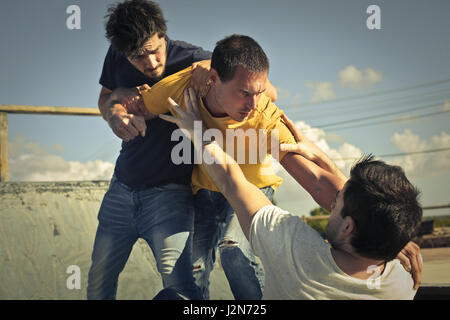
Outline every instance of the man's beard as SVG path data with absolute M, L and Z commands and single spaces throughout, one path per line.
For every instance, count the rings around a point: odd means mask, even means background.
M 165 71 L 165 66 L 161 65 L 157 67 L 157 68 L 149 70 L 149 69 L 144 70 L 144 74 L 149 78 L 155 81 L 158 81 L 162 79 Z M 157 70 L 159 69 L 160 68 L 162 69 L 161 72 L 156 75 L 156 76 L 152 74 L 152 71 Z

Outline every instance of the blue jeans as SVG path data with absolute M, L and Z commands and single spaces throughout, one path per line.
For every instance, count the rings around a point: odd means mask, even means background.
M 196 283 L 202 291 L 204 299 L 209 299 L 209 277 L 215 261 L 217 248 L 219 248 L 221 263 L 233 294 L 236 300 L 261 300 L 264 284 L 264 270 L 256 261 L 255 257 L 251 250 L 250 245 L 241 228 L 235 212 L 221 193 L 202 189 L 195 195 L 195 217 L 193 257 L 194 265 L 194 276 Z M 271 187 L 261 189 L 271 201 L 274 192 Z
M 87 299 L 115 299 L 119 275 L 125 266 L 134 245 L 138 238 L 142 238 L 146 240 L 154 254 L 158 270 L 161 275 L 164 288 L 173 288 L 178 292 L 191 299 L 202 299 L 200 289 L 195 285 L 192 270 L 192 244 L 194 216 L 193 196 L 190 186 L 170 184 L 141 191 L 133 191 L 113 177 L 109 189 L 105 195 L 98 216 L 99 223 L 95 239 L 92 257 L 92 264 L 88 276 Z

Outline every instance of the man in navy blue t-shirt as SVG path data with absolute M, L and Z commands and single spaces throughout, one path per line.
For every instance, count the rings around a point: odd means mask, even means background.
M 170 288 L 188 298 L 197 299 L 209 296 L 208 289 L 202 286 L 209 281 L 199 281 L 205 275 L 211 271 L 196 267 L 195 276 L 201 290 L 194 283 L 192 269 L 192 254 L 194 219 L 194 200 L 190 187 L 193 164 L 174 164 L 171 158 L 172 148 L 179 143 L 170 139 L 177 126 L 158 118 L 152 119 L 141 102 L 137 87 L 150 87 L 163 78 L 179 71 L 199 61 L 211 59 L 211 52 L 181 41 L 173 41 L 166 36 L 167 29 L 163 15 L 157 4 L 147 0 L 132 0 L 121 3 L 110 9 L 106 26 L 106 35 L 111 44 L 106 56 L 100 81 L 102 86 L 98 104 L 102 115 L 113 131 L 123 142 L 109 189 L 104 198 L 98 216 L 99 222 L 92 255 L 92 264 L 89 272 L 87 294 L 88 299 L 115 299 L 118 278 L 126 263 L 137 238 L 145 238 L 154 253 L 158 269 L 161 274 L 164 288 Z M 263 271 L 251 254 L 239 266 L 256 274 L 245 282 L 227 276 L 232 289 L 239 287 L 247 299 L 260 299 L 252 292 L 260 292 L 260 286 L 263 282 Z M 198 66 L 194 71 L 191 85 L 201 92 L 205 90 L 208 74 L 204 68 Z M 222 264 L 227 275 L 240 272 L 232 256 L 222 257 L 222 263 L 228 259 L 234 263 Z M 271 97 L 276 100 L 276 89 L 269 82 L 268 91 Z
M 192 272 L 192 236 L 194 221 L 193 197 L 190 186 L 192 164 L 175 165 L 170 158 L 172 147 L 178 142 L 172 142 L 170 138 L 175 125 L 159 119 L 145 120 L 146 113 L 143 109 L 134 114 L 129 114 L 119 98 L 136 90 L 137 86 L 151 86 L 164 77 L 190 66 L 200 60 L 210 59 L 211 53 L 200 48 L 181 41 L 173 41 L 166 36 L 166 25 L 162 12 L 157 4 L 144 0 L 131 0 L 109 9 L 106 35 L 111 44 L 106 56 L 100 81 L 102 88 L 99 100 L 99 108 L 103 117 L 111 127 L 113 131 L 123 142 L 109 189 L 105 195 L 98 216 L 99 222 L 92 255 L 92 264 L 89 272 L 87 294 L 88 299 L 115 299 L 118 279 L 138 238 L 146 239 L 154 254 L 157 266 L 162 278 L 164 288 L 172 288 L 185 297 L 192 299 L 202 299 L 202 293 L 195 284 Z M 138 101 L 127 105 L 140 109 Z

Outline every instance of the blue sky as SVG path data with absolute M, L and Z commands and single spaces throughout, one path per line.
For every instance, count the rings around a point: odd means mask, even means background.
M 450 1 L 399 0 L 395 1 L 334 0 L 280 1 L 233 0 L 225 1 L 195 0 L 165 0 L 160 2 L 168 24 L 168 34 L 172 39 L 183 40 L 212 50 L 216 41 L 232 33 L 246 34 L 255 38 L 265 50 L 271 62 L 270 79 L 279 90 L 278 106 L 335 159 L 357 157 L 363 152 L 377 155 L 406 154 L 399 156 L 382 157 L 386 162 L 403 165 L 409 178 L 422 190 L 422 202 L 424 206 L 450 204 L 450 151 L 411 155 L 410 152 L 450 148 L 450 102 L 450 72 L 450 23 L 448 17 Z M 2 0 L 0 4 L 0 35 L 1 43 L 0 104 L 96 107 L 100 87 L 98 81 L 108 44 L 104 36 L 104 17 L 107 7 L 116 2 L 104 0 Z M 100 117 L 9 115 L 9 135 L 11 180 L 45 180 L 108 179 L 120 148 L 120 142 Z M 316 205 L 293 181 L 287 179 L 275 195 L 281 206 L 304 215 Z M 369 30 L 366 25 L 368 5 L 377 4 L 381 11 L 381 30 Z M 66 7 L 75 4 L 81 8 L 81 30 L 68 30 Z M 426 214 L 450 214 L 450 209 L 424 212 Z M 351 161 L 337 163 L 346 171 Z M 338 122 L 346 122 L 339 126 L 321 126 Z M 355 120 L 368 117 L 366 121 Z

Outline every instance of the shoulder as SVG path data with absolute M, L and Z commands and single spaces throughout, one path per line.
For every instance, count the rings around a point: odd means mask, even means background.
M 189 87 L 191 78 L 191 67 L 188 67 L 165 78 L 156 83 L 150 90 L 141 92 L 144 102 L 148 106 L 152 106 L 152 108 L 155 108 L 157 103 L 167 106 L 167 98 L 170 97 L 179 104 L 183 106 L 183 98 L 184 90 Z M 157 109 L 148 109 L 152 112 L 156 114 L 163 113 L 162 111 L 156 108 Z
M 197 46 L 187 42 L 178 40 L 173 40 L 169 38 L 167 38 L 168 46 L 170 49 L 183 50 L 187 50 L 191 51 L 201 49 L 203 49 L 199 46 Z
M 413 289 L 414 281 L 411 274 L 405 270 L 398 259 L 393 260 L 388 262 L 384 271 L 381 278 L 381 286 L 385 285 L 386 293 L 388 299 L 408 300 L 413 299 L 417 291 Z
M 278 241 L 285 244 L 289 242 L 295 242 L 300 239 L 308 241 L 318 241 L 323 242 L 323 240 L 317 232 L 301 220 L 299 216 L 294 215 L 274 205 L 269 205 L 260 209 L 253 218 L 250 233 L 250 238 L 254 240 L 256 238 L 261 239 L 264 241 Z
M 268 264 L 275 263 L 279 268 L 288 270 L 297 261 L 316 259 L 321 255 L 325 253 L 329 246 L 320 236 L 317 232 L 301 220 L 300 217 L 294 215 L 271 204 L 260 209 L 255 215 L 252 221 L 249 236 L 249 242 L 255 254 L 261 258 L 263 265 Z
M 184 41 L 174 40 L 167 38 L 167 63 L 169 68 L 172 68 L 172 63 L 174 66 L 182 66 L 182 68 L 186 67 L 195 62 L 202 60 L 207 60 L 211 58 L 212 54 L 210 51 L 205 51 L 202 47 L 191 44 Z
M 115 48 L 111 45 L 110 44 L 105 58 L 105 64 L 112 64 L 114 65 L 126 63 L 128 66 L 128 61 L 126 57 L 121 53 L 115 49 L 113 49 Z
M 154 90 L 160 87 L 175 86 L 179 89 L 181 87 L 187 87 L 190 82 L 192 75 L 192 68 L 191 66 L 172 74 L 164 78 L 158 82 L 153 86 L 151 90 Z

